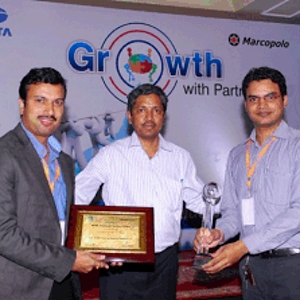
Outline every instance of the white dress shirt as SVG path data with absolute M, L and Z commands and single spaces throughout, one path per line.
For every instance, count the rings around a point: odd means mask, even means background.
M 135 132 L 131 136 L 115 142 L 102 148 L 82 172 L 76 176 L 75 203 L 85 205 L 90 203 L 98 190 L 100 185 L 104 183 L 102 194 L 105 205 L 112 206 L 123 206 L 154 207 L 155 252 L 160 252 L 179 241 L 181 217 L 184 200 L 188 209 L 200 213 L 204 206 L 202 196 L 203 183 L 197 176 L 194 163 L 189 153 L 185 150 L 167 141 L 160 134 L 159 139 L 159 151 L 150 159 L 144 150 Z

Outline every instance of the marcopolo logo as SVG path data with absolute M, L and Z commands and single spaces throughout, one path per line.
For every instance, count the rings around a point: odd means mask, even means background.
M 260 39 L 255 39 L 251 37 L 244 37 L 241 44 L 243 45 L 252 46 L 258 46 L 270 48 L 288 48 L 289 46 L 289 42 L 283 40 L 281 41 L 270 40 Z M 240 39 L 238 35 L 234 33 L 232 33 L 231 35 L 230 33 L 228 40 L 231 46 L 236 46 L 240 44 Z
M 0 36 L 4 37 L 5 36 L 12 36 L 10 29 L 5 27 L 2 27 L 1 24 L 0 24 L 1 28 L 0 26 Z M 7 20 L 8 16 L 7 12 L 4 9 L 0 8 L 0 22 L 1 23 L 3 23 Z
M 230 34 L 228 39 L 230 44 L 233 46 L 235 46 L 239 45 L 240 41 L 240 39 L 238 35 L 234 33 L 233 33 L 231 34 Z
M 69 65 L 77 72 L 84 73 L 96 73 L 100 74 L 101 80 L 109 92 L 120 101 L 126 103 L 128 93 L 137 86 L 143 83 L 151 83 L 161 86 L 167 95 L 171 94 L 175 88 L 178 82 L 178 77 L 185 78 L 191 73 L 197 78 L 206 77 L 212 77 L 215 73 L 217 78 L 222 78 L 222 61 L 217 58 L 213 58 L 211 50 L 203 53 L 196 51 L 190 56 L 183 56 L 178 54 L 175 46 L 171 40 L 163 31 L 152 25 L 141 23 L 129 23 L 120 26 L 111 31 L 106 37 L 99 48 L 95 49 L 89 42 L 83 41 L 77 41 L 71 44 L 67 52 L 67 57 Z

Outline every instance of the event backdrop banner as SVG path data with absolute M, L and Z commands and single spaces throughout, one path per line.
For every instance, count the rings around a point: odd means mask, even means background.
M 300 129 L 299 80 L 299 49 L 300 27 L 295 25 L 242 21 L 135 11 L 27 0 L 2 0 L 0 10 L 1 97 L 0 130 L 1 136 L 19 122 L 18 100 L 18 88 L 21 78 L 33 67 L 51 66 L 59 70 L 68 82 L 67 108 L 65 119 L 58 133 L 65 151 L 75 158 L 78 173 L 100 148 L 128 135 L 126 113 L 127 94 L 135 87 L 146 82 L 160 85 L 169 97 L 169 101 L 164 136 L 169 140 L 187 149 L 195 161 L 199 175 L 204 182 L 214 181 L 222 185 L 227 156 L 230 150 L 247 137 L 251 128 L 245 117 L 241 87 L 242 78 L 252 67 L 267 66 L 279 69 L 287 78 L 289 102 L 286 112 L 286 118 L 290 125 Z

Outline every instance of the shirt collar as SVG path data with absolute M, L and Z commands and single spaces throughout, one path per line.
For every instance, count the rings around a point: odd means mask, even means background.
M 289 127 L 285 121 L 283 120 L 282 120 L 278 127 L 277 127 L 275 131 L 272 135 L 278 138 L 286 139 L 289 138 Z M 256 132 L 254 128 L 250 135 L 249 139 L 250 139 L 254 142 L 256 142 Z
M 169 142 L 166 141 L 160 133 L 159 136 L 159 149 L 161 149 L 172 152 L 172 149 Z M 135 131 L 133 131 L 129 144 L 129 148 L 132 147 L 141 147 L 141 143 Z
M 41 159 L 42 159 L 46 156 L 47 152 L 47 150 L 45 146 L 40 143 L 37 139 L 31 132 L 27 130 L 22 121 L 21 124 L 21 125 L 29 139 L 34 147 L 40 158 Z M 50 161 L 51 161 L 58 157 L 62 149 L 61 145 L 57 139 L 53 136 L 51 135 L 48 139 L 48 143 L 50 151 Z

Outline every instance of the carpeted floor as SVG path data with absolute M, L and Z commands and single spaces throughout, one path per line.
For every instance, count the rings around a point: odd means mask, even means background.
M 212 278 L 203 273 L 193 269 L 193 265 L 194 251 L 184 251 L 180 253 L 180 262 L 178 278 L 177 295 L 177 300 L 200 299 L 210 299 L 215 300 L 220 299 L 224 300 L 228 299 L 241 300 L 241 283 L 237 272 L 237 268 L 231 268 L 222 273 L 218 274 Z M 81 275 L 81 279 L 83 292 L 83 296 L 84 300 L 99 300 L 98 271 L 95 270 L 88 274 Z

